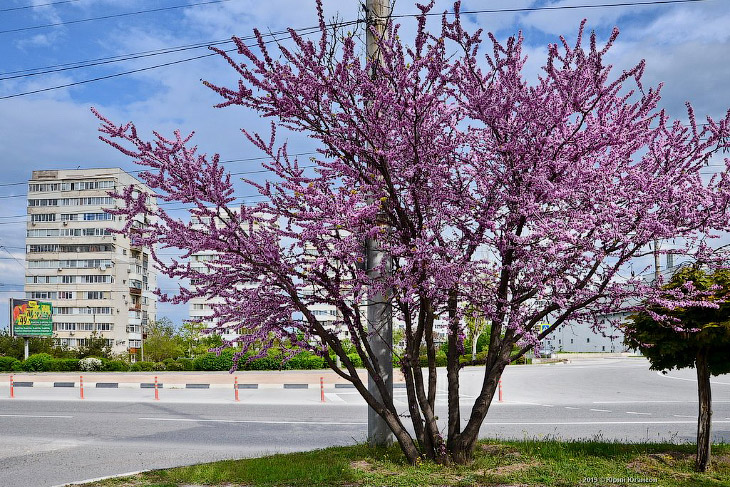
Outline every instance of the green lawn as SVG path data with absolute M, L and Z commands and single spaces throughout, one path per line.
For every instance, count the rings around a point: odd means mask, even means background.
M 629 444 L 589 441 L 525 441 L 484 441 L 478 445 L 474 463 L 468 466 L 445 467 L 426 462 L 417 466 L 408 466 L 398 448 L 376 449 L 364 445 L 331 448 L 302 453 L 274 455 L 268 457 L 219 462 L 148 472 L 134 476 L 89 483 L 86 487 L 174 487 L 206 485 L 215 486 L 343 486 L 511 486 L 630 486 L 645 485 L 675 487 L 695 487 L 730 486 L 730 445 L 713 445 L 713 466 L 705 475 L 693 472 L 694 445 L 669 444 Z

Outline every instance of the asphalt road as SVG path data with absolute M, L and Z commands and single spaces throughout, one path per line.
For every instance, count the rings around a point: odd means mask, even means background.
M 224 459 L 303 450 L 363 442 L 366 436 L 366 406 L 354 390 L 330 390 L 321 404 L 319 389 L 298 390 L 270 389 L 240 391 L 241 402 L 235 404 L 231 390 L 160 390 L 160 401 L 155 401 L 149 389 L 89 390 L 83 402 L 75 389 L 17 389 L 15 399 L 8 399 L 7 389 L 0 391 L 0 425 L 4 438 L 0 450 L 3 467 L 0 486 L 40 487 L 128 472 Z M 509 367 L 503 378 L 503 402 L 494 402 L 480 434 L 486 437 L 526 437 L 597 438 L 636 441 L 693 441 L 696 429 L 696 384 L 693 371 L 675 371 L 664 377 L 649 369 L 646 361 L 639 359 L 603 359 L 555 365 Z M 713 377 L 714 440 L 730 442 L 730 376 Z M 462 407 L 464 420 L 482 377 L 477 368 L 462 371 Z M 405 412 L 405 390 L 396 390 L 399 405 Z M 445 393 L 437 395 L 437 407 L 445 412 Z

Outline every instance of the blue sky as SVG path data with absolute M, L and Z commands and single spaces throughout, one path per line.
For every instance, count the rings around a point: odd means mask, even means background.
M 134 121 L 143 133 L 195 130 L 198 146 L 205 152 L 218 152 L 234 174 L 259 169 L 260 160 L 247 160 L 261 155 L 251 148 L 238 130 L 242 127 L 266 129 L 267 123 L 243 109 L 215 109 L 216 95 L 201 85 L 201 79 L 230 84 L 235 80 L 229 67 L 218 57 L 212 56 L 151 69 L 147 68 L 207 54 L 206 44 L 250 34 L 255 26 L 266 33 L 317 25 L 313 0 L 1 0 L 0 11 L 0 269 L 0 327 L 7 323 L 7 297 L 22 297 L 27 180 L 32 170 L 57 168 L 118 167 L 133 172 L 134 164 L 97 139 L 97 122 L 88 109 L 93 105 L 114 121 Z M 547 42 L 556 42 L 559 34 L 574 39 L 581 18 L 604 39 L 615 25 L 622 31 L 610 59 L 618 69 L 629 68 L 642 58 L 648 60 L 644 83 L 647 87 L 664 81 L 663 105 L 674 118 L 685 118 L 684 102 L 691 101 L 698 115 L 723 116 L 730 105 L 730 0 L 706 0 L 686 3 L 587 8 L 606 3 L 628 3 L 624 0 L 464 0 L 463 11 L 577 6 L 581 7 L 517 12 L 486 12 L 465 15 L 467 28 L 481 27 L 503 39 L 522 29 L 529 60 L 527 70 L 534 75 L 544 60 Z M 327 17 L 353 20 L 362 16 L 358 0 L 324 0 Z M 168 316 L 178 325 L 187 315 L 187 306 L 160 305 L 159 316 Z M 314 147 L 300 135 L 290 140 L 290 152 L 309 152 Z M 418 11 L 411 1 L 396 0 L 395 14 L 408 14 Z M 138 54 L 195 44 L 203 47 L 145 56 Z M 413 27 L 412 19 L 402 18 L 405 39 Z M 436 11 L 451 9 L 453 2 L 437 0 Z M 160 277 L 160 285 L 165 291 L 175 288 L 174 283 Z M 84 61 L 104 62 L 93 66 L 65 69 Z M 253 193 L 241 186 L 239 196 Z M 84 81 L 109 76 L 115 77 L 95 82 Z M 20 94 L 48 88 L 54 89 L 26 95 Z M 116 75 L 140 69 L 136 74 Z

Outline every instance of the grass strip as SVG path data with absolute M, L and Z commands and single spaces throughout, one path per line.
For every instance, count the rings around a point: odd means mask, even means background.
M 634 487 L 641 485 L 676 487 L 730 487 L 730 444 L 713 445 L 711 470 L 701 474 L 693 471 L 695 445 L 688 444 L 656 443 L 626 443 L 599 441 L 565 441 L 538 439 L 527 439 L 518 441 L 484 440 L 477 445 L 473 464 L 462 466 L 458 465 L 446 466 L 425 462 L 415 466 L 408 464 L 398 448 L 374 448 L 364 445 L 330 448 L 300 453 L 280 454 L 259 458 L 223 461 L 147 472 L 130 477 L 117 478 L 83 484 L 87 487 L 105 487 L 278 486 L 331 486 L 344 487 L 377 486 L 417 487 L 426 486 L 525 486 L 566 487 L 581 486 Z

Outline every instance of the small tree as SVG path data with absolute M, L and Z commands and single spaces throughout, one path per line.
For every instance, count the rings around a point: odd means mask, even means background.
M 467 341 L 471 346 L 471 357 L 472 361 L 475 361 L 478 350 L 479 339 L 483 333 L 489 330 L 489 325 L 486 319 L 472 307 L 469 307 L 466 312 Z
M 101 336 L 95 331 L 87 338 L 86 338 L 82 345 L 78 346 L 76 353 L 77 358 L 82 359 L 88 357 L 95 357 L 110 358 L 112 354 L 111 347 L 108 343 L 108 341 L 103 334 Z
M 144 359 L 148 361 L 157 362 L 161 362 L 166 359 L 175 359 L 183 355 L 183 342 L 180 336 L 177 335 L 172 321 L 168 317 L 164 317 L 159 320 L 150 322 L 145 329 L 146 337 L 144 341 Z
M 632 317 L 632 323 L 625 328 L 625 342 L 631 347 L 637 349 L 650 360 L 651 368 L 666 373 L 667 369 L 695 367 L 697 372 L 699 408 L 697 436 L 697 452 L 695 466 L 698 471 L 705 471 L 710 463 L 711 427 L 712 406 L 710 376 L 729 373 L 730 365 L 730 270 L 722 269 L 709 272 L 697 267 L 688 267 L 680 270 L 663 289 L 664 293 L 660 297 L 646 302 L 643 310 Z
M 250 206 L 234 205 L 234 187 L 216 155 L 209 157 L 188 146 L 191 135 L 145 141 L 131 124 L 118 125 L 101 116 L 103 139 L 147 168 L 138 175 L 162 200 L 188 203 L 198 225 L 147 206 L 147 196 L 130 187 L 118 194 L 127 204 L 113 213 L 124 217 L 134 242 L 151 248 L 182 247 L 185 257 L 204 250 L 215 255 L 202 272 L 182 261 L 166 262 L 151 253 L 162 272 L 174 278 L 189 278 L 197 285 L 165 299 L 183 303 L 194 297 L 219 297 L 213 313 L 222 327 L 244 331 L 236 341 L 261 356 L 283 341 L 322 356 L 338 375 L 351 382 L 367 403 L 387 423 L 409 461 L 469 462 L 504 368 L 562 324 L 575 318 L 598 326 L 597 314 L 612 311 L 644 290 L 640 278 L 623 279 L 618 273 L 654 239 L 689 237 L 712 228 L 727 226 L 727 179 L 704 182 L 699 171 L 730 137 L 729 118 L 698 128 L 691 109 L 689 129 L 656 111 L 660 91 L 641 86 L 644 62 L 615 76 L 603 60 L 619 32 L 601 48 L 594 34 L 585 48 L 581 26 L 576 44 L 551 45 L 542 75 L 534 84 L 524 80 L 522 37 L 514 37 L 502 44 L 490 35 L 490 53 L 481 58 L 482 35 L 464 32 L 458 15 L 443 18 L 436 36 L 426 31 L 426 15 L 433 5 L 422 7 L 415 39 L 407 46 L 392 23 L 378 43 L 380 62 L 358 59 L 354 34 L 332 33 L 325 23 L 319 1 L 321 35 L 317 43 L 290 31 L 294 46 L 271 53 L 260 33 L 255 49 L 234 38 L 241 59 L 218 49 L 241 80 L 230 88 L 205 83 L 223 98 L 220 107 L 241 105 L 273 119 L 271 133 L 265 136 L 243 130 L 253 145 L 267 155 L 268 181 L 247 181 L 265 200 Z M 412 436 L 381 374 L 368 338 L 374 331 L 365 318 L 368 294 L 392 297 L 392 309 L 405 326 L 406 349 L 399 363 L 406 385 Z M 462 303 L 472 304 L 492 325 L 482 383 L 466 422 L 461 419 L 459 371 L 464 337 Z M 435 323 L 440 316 L 447 320 L 447 425 L 438 425 L 435 407 L 437 386 Z M 309 172 L 276 139 L 276 125 L 308 134 L 319 146 Z M 347 329 L 359 360 L 350 360 L 338 335 L 311 311 L 317 304 L 336 307 L 339 327 Z M 368 273 L 363 262 L 363 242 L 373 238 L 388 257 Z M 381 397 L 372 395 L 354 367 L 361 360 Z M 141 213 L 152 217 L 149 227 L 131 229 Z M 541 333 L 534 330 L 550 314 L 553 324 Z M 425 373 L 418 355 L 422 347 L 427 351 Z

